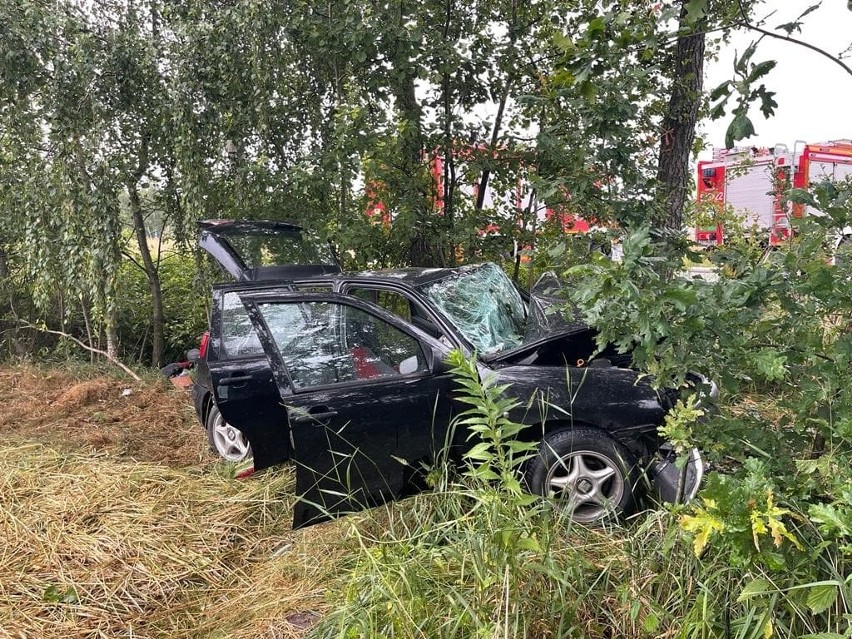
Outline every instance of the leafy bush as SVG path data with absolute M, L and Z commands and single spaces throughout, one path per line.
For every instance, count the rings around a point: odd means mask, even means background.
M 636 363 L 655 374 L 660 383 L 682 383 L 689 370 L 699 370 L 721 383 L 724 402 L 702 428 L 693 429 L 694 441 L 718 467 L 701 494 L 702 501 L 681 522 L 694 539 L 697 554 L 711 556 L 715 569 L 706 568 L 705 589 L 695 601 L 696 611 L 717 605 L 726 611 L 725 633 L 736 629 L 737 636 L 797 636 L 810 633 L 845 633 L 849 631 L 852 510 L 849 505 L 852 492 L 852 386 L 849 382 L 852 363 L 852 271 L 849 264 L 831 257 L 839 233 L 852 223 L 851 189 L 824 182 L 811 193 L 795 191 L 790 196 L 819 209 L 824 214 L 795 220 L 795 236 L 765 254 L 747 237 L 734 238 L 709 256 L 718 271 L 718 280 L 710 282 L 677 276 L 685 252 L 640 227 L 624 240 L 624 262 L 618 265 L 602 257 L 568 270 L 575 283 L 575 299 L 587 312 L 588 319 L 600 329 L 600 342 L 612 341 L 633 352 Z M 719 627 L 704 615 L 696 627 L 715 632 Z
M 199 281 L 199 270 L 193 254 L 188 252 L 175 252 L 163 256 L 159 270 L 163 295 L 164 329 L 166 351 L 165 362 L 184 360 L 186 350 L 197 346 L 201 335 L 207 328 L 207 305 L 209 298 L 209 287 Z M 151 301 L 150 291 L 145 274 L 137 265 L 125 260 L 120 268 L 117 299 L 118 335 L 123 357 L 129 361 L 145 361 L 150 342 L 150 323 Z

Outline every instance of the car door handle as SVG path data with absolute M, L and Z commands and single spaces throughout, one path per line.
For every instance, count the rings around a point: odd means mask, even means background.
M 219 381 L 219 385 L 231 385 L 240 383 L 244 383 L 252 380 L 252 375 L 234 375 L 227 377 L 223 378 Z
M 296 424 L 311 423 L 322 422 L 331 418 L 337 415 L 337 411 L 326 411 L 324 412 L 318 412 L 299 415 L 292 418 L 292 422 Z

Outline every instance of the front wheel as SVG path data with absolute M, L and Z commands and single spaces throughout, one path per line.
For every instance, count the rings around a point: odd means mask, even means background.
M 531 460 L 525 474 L 528 487 L 532 492 L 554 500 L 568 509 L 573 520 L 584 524 L 597 523 L 611 517 L 630 513 L 635 506 L 633 461 L 628 451 L 604 432 L 588 427 L 555 431 L 546 435 L 539 446 L 538 454 Z
M 208 441 L 212 450 L 229 462 L 241 462 L 251 456 L 251 449 L 248 441 L 243 433 L 226 422 L 219 411 L 218 406 L 212 405 L 207 418 L 206 426 Z

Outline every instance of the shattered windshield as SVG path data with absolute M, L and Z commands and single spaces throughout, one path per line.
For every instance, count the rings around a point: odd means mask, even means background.
M 504 271 L 494 264 L 487 263 L 479 266 L 460 269 L 456 275 L 422 287 L 422 292 L 473 345 L 480 354 L 487 355 L 518 347 L 523 341 L 526 322 L 526 308 L 522 298 Z

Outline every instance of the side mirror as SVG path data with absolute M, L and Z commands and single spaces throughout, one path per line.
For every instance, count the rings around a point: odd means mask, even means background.
M 186 351 L 186 357 L 188 361 L 192 363 L 196 363 L 200 358 L 200 351 L 197 347 Z
M 450 367 L 445 360 L 447 353 L 440 349 L 433 348 L 430 346 L 423 345 L 426 352 L 426 356 L 430 371 L 434 374 L 442 374 L 450 372 Z
M 398 368 L 401 375 L 406 375 L 414 373 L 418 371 L 419 367 L 419 361 L 417 356 L 414 355 L 410 357 L 403 360 L 400 363 Z

